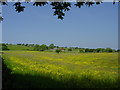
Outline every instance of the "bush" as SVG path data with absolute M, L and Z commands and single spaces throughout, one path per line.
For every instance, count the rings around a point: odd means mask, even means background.
M 81 53 L 84 53 L 85 51 L 85 49 L 79 49 L 80 54 Z
M 2 44 L 1 46 L 0 44 L 0 48 L 2 48 L 2 50 L 9 50 L 6 44 Z
M 56 53 L 60 53 L 61 51 L 62 50 L 58 49 L 57 48 Z
M 39 51 L 40 49 L 40 47 L 37 43 L 34 47 L 35 52 L 36 51 Z
M 68 51 L 72 51 L 73 50 L 69 48 Z
M 106 48 L 105 51 L 108 52 L 112 52 L 114 51 L 110 48 Z

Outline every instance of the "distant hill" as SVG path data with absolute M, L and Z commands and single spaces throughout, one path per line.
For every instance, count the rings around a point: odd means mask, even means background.
M 33 50 L 33 47 L 24 46 L 20 45 L 7 45 L 8 49 L 11 50 Z

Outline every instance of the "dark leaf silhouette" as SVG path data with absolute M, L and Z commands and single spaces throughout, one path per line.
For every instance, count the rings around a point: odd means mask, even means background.
M 51 8 L 55 10 L 53 15 L 57 15 L 59 17 L 57 18 L 63 20 L 64 19 L 63 16 L 65 16 L 65 11 L 69 11 L 71 6 L 72 5 L 68 2 L 53 2 L 50 4 L 54 7 Z
M 99 5 L 100 3 L 101 2 L 96 2 L 96 5 Z
M 45 2 L 36 2 L 32 5 L 37 6 L 43 6 L 49 3 Z
M 82 7 L 80 6 L 83 6 L 85 2 L 78 2 L 75 4 L 74 5 L 80 8 Z
M 95 3 L 93 2 L 86 2 L 86 4 L 85 2 L 86 6 L 90 7 L 91 6 Z
M 57 18 L 63 20 L 65 15 L 65 12 L 70 10 L 71 8 L 71 2 L 64 2 L 66 1 L 62 2 L 63 1 L 59 2 L 49 2 L 51 3 L 45 2 L 35 2 L 34 1 L 33 6 L 40 6 L 41 7 L 46 5 L 49 4 L 53 7 L 52 8 L 54 11 L 53 15 L 59 17 Z M 82 0 L 82 2 L 79 1 L 75 2 L 74 6 L 78 7 L 79 8 L 80 8 L 85 5 L 89 7 L 92 6 L 93 6 L 93 4 L 99 5 L 99 4 L 103 3 L 102 0 L 93 0 L 96 2 L 93 2 L 89 0 L 88 1 L 86 0 Z M 23 6 L 22 7 L 21 2 L 15 2 L 13 6 L 15 6 L 16 12 L 23 12 L 25 8 L 25 6 Z M 8 5 L 7 2 L 2 2 L 2 5 Z M 116 0 L 113 0 L 113 4 L 115 4 Z M 30 0 L 27 0 L 27 2 L 28 4 Z M 119 1 L 120 3 L 120 0 Z
M 0 16 L 0 21 L 3 21 L 3 17 Z
M 2 5 L 9 5 L 5 2 L 2 2 Z
M 21 6 L 21 2 L 17 2 L 12 6 L 15 6 L 16 12 L 23 12 L 25 7 L 26 6 Z

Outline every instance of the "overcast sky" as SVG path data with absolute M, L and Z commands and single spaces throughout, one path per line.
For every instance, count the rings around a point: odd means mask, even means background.
M 32 6 L 32 2 L 31 4 L 27 4 L 23 3 L 23 5 L 26 5 L 25 11 L 21 13 L 17 13 L 12 5 L 14 3 L 9 3 L 9 6 L 3 6 L 3 10 L 2 15 L 3 13 L 4 20 L 2 24 L 2 36 L 3 34 L 2 42 L 9 43 L 29 43 L 40 44 L 44 44 L 48 45 L 52 43 L 59 46 L 65 46 L 69 47 L 78 46 L 76 47 L 100 48 L 98 47 L 106 48 L 108 47 L 116 49 L 118 48 L 118 8 L 117 4 L 113 5 L 112 2 L 106 3 L 105 2 L 99 5 L 95 5 L 91 7 L 87 7 L 85 6 L 79 9 L 74 6 L 72 7 L 70 11 L 66 12 L 66 17 L 65 15 L 64 20 L 58 20 L 56 16 L 53 16 L 53 11 L 55 10 L 52 10 L 50 5 L 47 5 L 43 7 L 36 7 Z

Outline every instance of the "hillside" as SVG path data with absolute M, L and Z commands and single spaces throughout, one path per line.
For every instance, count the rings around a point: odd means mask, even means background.
M 20 45 L 7 45 L 8 49 L 11 50 L 33 50 L 33 47 L 24 46 Z

